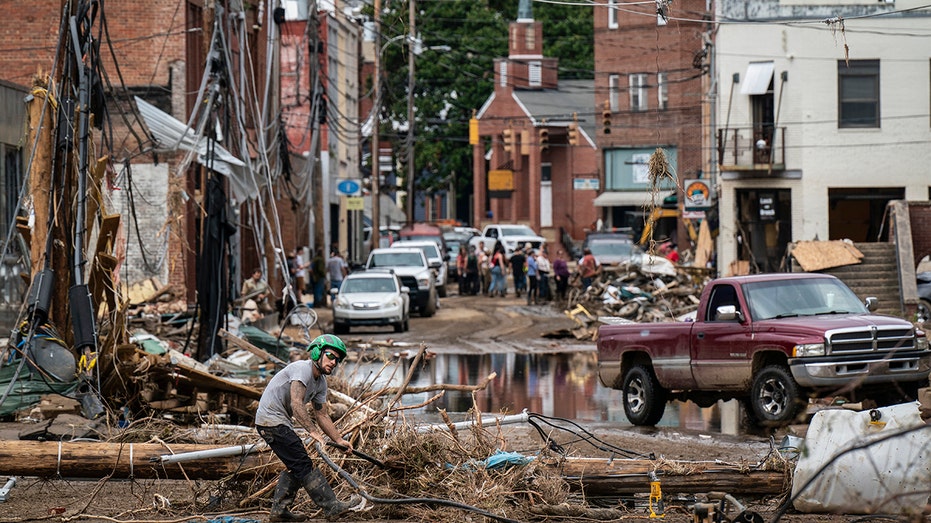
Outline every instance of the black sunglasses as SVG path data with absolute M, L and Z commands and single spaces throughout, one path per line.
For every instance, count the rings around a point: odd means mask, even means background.
M 335 361 L 338 365 L 342 360 L 342 359 L 337 353 L 327 350 L 328 351 L 324 351 L 324 355 L 329 359 Z

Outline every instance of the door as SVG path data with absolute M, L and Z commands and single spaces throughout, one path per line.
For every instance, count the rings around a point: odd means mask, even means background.
M 736 288 L 729 284 L 717 284 L 711 290 L 705 316 L 698 319 L 692 330 L 691 356 L 693 377 L 699 388 L 715 390 L 731 390 L 745 386 L 746 378 L 751 372 L 751 362 L 748 356 L 748 348 L 751 342 L 750 331 L 746 309 Z M 720 306 L 732 306 L 743 315 L 743 322 L 738 319 L 726 320 L 718 317 L 717 311 Z

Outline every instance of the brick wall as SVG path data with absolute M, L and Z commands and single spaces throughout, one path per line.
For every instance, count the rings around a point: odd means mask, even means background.
M 931 202 L 908 202 L 909 217 L 911 224 L 914 260 L 916 266 L 921 259 L 928 255 L 931 255 Z
M 166 86 L 170 62 L 183 57 L 185 20 L 184 0 L 170 0 L 162 2 L 110 2 L 104 4 L 108 10 L 104 13 L 113 47 L 124 80 L 129 86 L 150 85 Z M 41 69 L 47 73 L 51 70 L 61 22 L 61 0 L 36 0 L 31 2 L 0 2 L 0 38 L 3 42 L 0 54 L 0 69 L 3 79 L 23 85 L 31 85 L 31 76 Z M 108 48 L 105 43 L 100 46 L 105 66 L 112 82 L 119 82 Z M 97 24 L 102 19 L 98 12 Z

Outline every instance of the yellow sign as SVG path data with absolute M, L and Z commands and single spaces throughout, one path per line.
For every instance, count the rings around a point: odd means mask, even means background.
M 353 211 L 360 211 L 364 210 L 364 197 L 346 197 L 346 210 Z
M 478 120 L 475 118 L 471 118 L 469 121 L 469 145 L 477 145 L 479 142 L 479 137 Z
M 488 191 L 513 191 L 514 187 L 513 175 L 513 171 L 509 170 L 492 170 L 488 172 Z

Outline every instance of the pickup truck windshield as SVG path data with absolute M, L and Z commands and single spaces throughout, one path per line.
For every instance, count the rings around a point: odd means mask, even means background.
M 531 228 L 524 226 L 506 226 L 500 228 L 501 236 L 536 236 L 536 234 Z
M 778 280 L 743 284 L 743 290 L 753 319 L 757 320 L 826 314 L 864 314 L 868 312 L 857 296 L 839 280 L 814 278 L 813 279 Z

